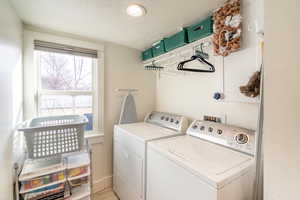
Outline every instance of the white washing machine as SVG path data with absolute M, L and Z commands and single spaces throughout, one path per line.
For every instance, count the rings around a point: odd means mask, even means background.
M 187 131 L 187 135 L 150 142 L 148 145 L 147 156 L 147 184 L 146 199 L 149 200 L 252 200 L 252 194 L 254 175 L 254 161 L 255 135 L 254 131 L 236 127 L 223 125 L 224 124 L 196 120 L 190 126 Z
M 144 122 L 127 124 L 117 125 L 114 128 L 114 163 L 113 170 L 114 168 L 113 188 L 114 190 L 121 200 L 145 200 L 146 162 L 147 142 L 160 139 L 183 135 L 188 127 L 188 121 L 185 117 L 167 113 L 153 112 L 147 115 Z

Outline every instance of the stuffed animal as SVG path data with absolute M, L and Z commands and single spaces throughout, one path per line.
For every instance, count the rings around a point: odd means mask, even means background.
M 256 71 L 251 77 L 247 84 L 248 85 L 242 86 L 240 88 L 240 92 L 246 96 L 249 97 L 253 97 L 251 98 L 257 97 L 260 93 L 260 85 L 261 75 L 260 77 L 261 72 L 260 71 Z

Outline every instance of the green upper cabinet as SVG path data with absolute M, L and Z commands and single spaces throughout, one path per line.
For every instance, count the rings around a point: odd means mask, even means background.
M 190 43 L 208 36 L 212 34 L 213 32 L 213 20 L 211 16 L 207 18 L 206 19 L 199 22 L 190 26 L 187 28 L 188 38 L 189 43 Z

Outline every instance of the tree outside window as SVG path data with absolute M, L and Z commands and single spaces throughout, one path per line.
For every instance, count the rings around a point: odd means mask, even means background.
M 38 110 L 40 116 L 58 115 L 81 114 L 85 115 L 89 118 L 89 123 L 86 129 L 93 130 L 93 97 L 94 93 L 93 88 L 93 74 L 94 58 L 49 52 L 40 51 L 36 51 L 36 61 L 38 66 L 40 77 L 40 81 L 38 103 L 39 107 Z

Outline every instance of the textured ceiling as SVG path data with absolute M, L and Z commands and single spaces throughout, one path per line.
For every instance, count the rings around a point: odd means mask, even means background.
M 209 14 L 213 10 L 222 4 L 223 0 L 138 0 L 134 1 L 128 0 L 11 0 L 17 12 L 25 24 L 37 26 L 43 28 L 74 34 L 100 40 L 103 40 L 117 43 L 142 50 L 148 47 L 153 43 L 163 37 L 176 32 L 181 27 L 193 23 Z M 147 15 L 140 18 L 134 18 L 126 15 L 126 7 L 131 3 L 138 3 L 146 7 L 147 11 Z

